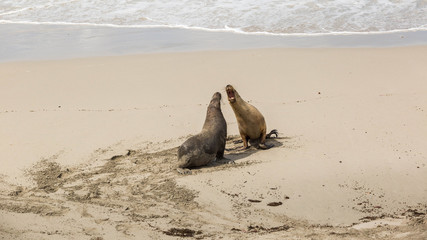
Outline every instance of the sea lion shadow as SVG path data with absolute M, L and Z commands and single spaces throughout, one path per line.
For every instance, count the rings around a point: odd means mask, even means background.
M 259 142 L 255 141 L 250 141 L 250 146 L 246 149 L 242 149 L 243 140 L 237 139 L 230 139 L 227 143 L 224 158 L 214 161 L 206 167 L 213 167 L 225 164 L 233 164 L 237 161 L 246 158 L 259 151 L 267 151 L 272 148 L 281 147 L 285 144 L 279 140 L 286 139 L 291 139 L 288 137 L 276 137 L 274 138 L 267 139 L 265 144 L 269 149 L 259 149 L 258 146 Z

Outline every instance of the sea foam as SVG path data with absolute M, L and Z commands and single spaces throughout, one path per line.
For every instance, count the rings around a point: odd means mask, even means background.
M 213 1 L 185 0 L 168 1 L 164 0 L 143 1 L 133 0 L 89 0 L 83 1 L 75 0 L 61 1 L 39 0 L 5 0 L 0 2 L 0 23 L 52 24 L 85 25 L 131 28 L 140 28 L 163 27 L 193 29 L 211 31 L 233 32 L 242 34 L 285 35 L 309 35 L 369 33 L 386 33 L 384 32 L 427 30 L 427 0 L 379 0 L 375 1 L 367 0 L 296 0 L 277 1 L 257 0 L 242 0 L 238 1 L 222 0 Z

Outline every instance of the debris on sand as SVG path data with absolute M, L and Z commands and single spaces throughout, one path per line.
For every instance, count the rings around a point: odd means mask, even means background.
M 115 155 L 109 159 L 111 160 L 115 160 L 119 158 L 121 158 L 132 155 L 133 154 L 137 152 L 133 150 L 128 150 L 128 152 L 124 155 Z
M 268 206 L 279 206 L 283 204 L 282 202 L 271 202 L 266 205 Z
M 170 236 L 187 237 L 194 237 L 195 235 L 199 235 L 203 233 L 200 231 L 195 231 L 190 229 L 184 228 L 172 228 L 166 231 L 163 231 L 163 233 Z
M 267 232 L 269 233 L 281 231 L 285 231 L 291 228 L 290 226 L 284 225 L 276 227 L 268 228 L 267 228 L 260 226 L 256 225 L 256 226 L 249 225 L 247 231 L 250 232 Z

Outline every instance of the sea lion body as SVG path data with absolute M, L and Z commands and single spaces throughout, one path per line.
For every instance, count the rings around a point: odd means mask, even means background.
M 198 134 L 187 139 L 178 149 L 178 170 L 183 174 L 182 169 L 187 168 L 204 166 L 216 159 L 222 159 L 224 155 L 227 132 L 227 127 L 226 122 L 222 113 L 220 105 L 221 95 L 218 91 L 213 96 L 207 109 L 206 119 L 201 132 Z
M 254 143 L 258 147 L 264 149 L 268 148 L 265 144 L 266 138 L 270 137 L 271 134 L 275 134 L 277 137 L 277 130 L 273 130 L 267 135 L 267 129 L 266 122 L 263 116 L 257 108 L 243 100 L 233 86 L 227 84 L 226 90 L 228 97 L 229 102 L 235 114 L 237 121 L 240 134 L 244 144 L 243 148 L 248 148 L 248 140 L 251 144 Z

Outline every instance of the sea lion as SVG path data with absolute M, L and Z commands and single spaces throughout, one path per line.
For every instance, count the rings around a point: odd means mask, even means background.
M 222 113 L 220 103 L 221 95 L 218 91 L 213 96 L 208 107 L 205 121 L 202 129 L 200 133 L 187 139 L 178 149 L 178 172 L 182 174 L 189 174 L 192 172 L 187 168 L 203 166 L 217 159 L 222 159 L 224 155 L 225 145 L 226 144 L 227 128 L 226 122 Z
M 265 120 L 263 116 L 258 109 L 253 106 L 242 99 L 238 93 L 232 85 L 227 85 L 226 90 L 228 97 L 229 102 L 235 114 L 237 121 L 240 135 L 243 141 L 243 147 L 244 149 L 248 148 L 248 140 L 250 140 L 251 145 L 259 145 L 256 147 L 263 149 L 268 149 L 269 147 L 265 145 L 266 138 L 270 138 L 272 134 L 278 135 L 277 130 L 273 130 L 268 134 L 266 133 L 267 129 Z

